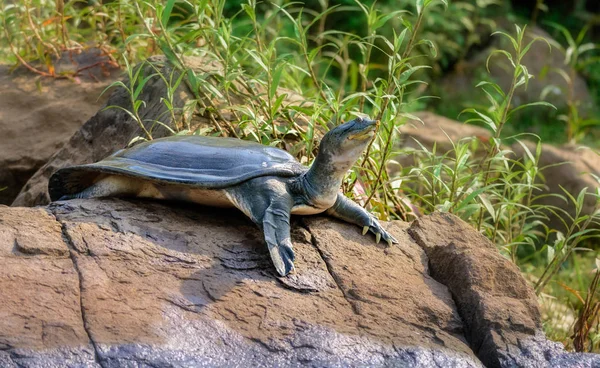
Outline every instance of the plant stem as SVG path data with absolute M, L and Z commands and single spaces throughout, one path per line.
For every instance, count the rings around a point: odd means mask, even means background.
M 424 12 L 424 9 L 419 15 L 415 26 L 408 43 L 400 59 L 406 59 L 410 54 L 421 24 Z M 392 77 L 393 70 L 390 70 L 388 77 L 388 82 L 386 94 L 388 97 L 394 91 L 395 87 Z M 381 120 L 391 98 L 386 98 L 377 116 L 376 120 Z M 373 139 L 369 144 L 367 148 L 362 161 L 359 168 L 365 168 L 366 159 L 369 155 L 372 147 Z M 399 68 L 398 74 L 403 73 L 405 63 L 401 68 Z
M 510 110 L 510 107 L 516 86 L 518 76 L 515 71 L 509 90 L 509 94 L 505 100 L 505 104 L 501 119 L 494 135 L 494 138 L 498 139 L 503 127 L 506 122 L 506 119 Z M 489 185 L 490 171 L 493 158 L 498 152 L 498 148 L 496 143 L 492 144 L 481 162 L 485 162 L 487 166 L 484 171 L 483 187 L 487 187 Z M 477 225 L 477 230 L 480 231 L 483 219 L 484 211 L 481 209 Z M 518 56 L 519 51 L 517 51 Z
M 393 122 L 388 130 L 388 135 L 383 153 L 385 154 L 381 161 L 373 187 L 369 196 L 362 207 L 366 207 L 375 194 L 379 185 L 383 171 L 385 167 L 385 162 L 390 150 L 390 145 L 392 140 L 393 134 Z

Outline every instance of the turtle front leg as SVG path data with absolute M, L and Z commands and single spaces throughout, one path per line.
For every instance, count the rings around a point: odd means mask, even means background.
M 282 277 L 293 271 L 295 258 L 290 233 L 290 219 L 294 201 L 290 195 L 282 189 L 278 187 L 279 183 L 275 181 L 270 182 L 261 177 L 248 182 L 237 188 L 228 191 L 234 205 L 243 212 L 263 231 L 272 261 L 277 271 Z
M 363 227 L 363 235 L 369 231 L 375 234 L 377 243 L 382 239 L 390 245 L 398 242 L 393 236 L 383 229 L 377 219 L 362 207 L 346 197 L 342 194 L 338 193 L 336 201 L 334 205 L 326 211 L 327 214 L 353 224 Z
M 281 276 L 285 276 L 294 269 L 294 262 L 295 256 L 291 240 L 290 231 L 290 216 L 293 205 L 290 197 L 289 200 L 281 198 L 275 198 L 267 208 L 263 217 L 262 226 L 266 242 L 274 265 L 277 271 Z

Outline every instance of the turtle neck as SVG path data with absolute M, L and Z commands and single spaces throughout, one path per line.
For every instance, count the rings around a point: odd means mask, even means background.
M 331 153 L 324 151 L 320 151 L 312 165 L 304 176 L 305 185 L 305 189 L 311 200 L 319 202 L 334 202 L 348 168 L 336 166 L 333 159 L 332 161 Z

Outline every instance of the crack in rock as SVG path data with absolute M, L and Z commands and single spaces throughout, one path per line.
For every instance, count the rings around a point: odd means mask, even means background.
M 69 254 L 78 278 L 79 296 L 80 300 L 79 301 L 81 316 L 83 327 L 94 350 L 94 358 L 96 362 L 100 367 L 105 368 L 100 354 L 100 350 L 93 338 L 90 329 L 84 306 L 83 297 L 83 288 L 82 284 L 83 276 L 78 264 L 76 256 L 76 252 L 78 252 L 75 247 L 73 241 L 66 228 L 66 224 L 58 219 L 55 214 L 53 214 L 57 221 L 61 225 L 61 229 L 64 241 L 69 249 Z
M 344 289 L 338 275 L 333 271 L 333 267 L 328 259 L 323 252 L 319 245 L 315 235 L 313 234 L 308 225 L 305 221 L 301 221 L 301 225 L 310 235 L 310 240 L 313 246 L 317 251 L 320 257 L 325 264 L 327 270 L 330 275 L 334 281 L 337 287 L 341 292 L 344 298 L 347 302 L 351 308 L 354 314 L 360 316 L 360 307 L 356 301 L 349 295 L 347 293 Z

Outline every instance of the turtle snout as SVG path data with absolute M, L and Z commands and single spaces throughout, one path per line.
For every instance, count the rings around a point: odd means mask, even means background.
M 369 139 L 373 137 L 375 131 L 379 125 L 379 121 L 375 120 L 365 119 L 367 118 L 358 118 L 355 120 L 356 124 L 352 132 L 348 136 L 348 140 L 360 140 Z
M 367 125 L 372 126 L 378 126 L 379 124 L 379 120 L 373 120 L 362 118 L 362 122 Z
M 372 120 L 367 117 L 368 118 L 361 117 L 357 117 L 355 120 L 356 123 L 360 126 L 378 126 L 379 124 L 379 120 Z

